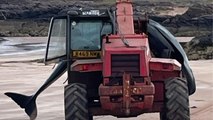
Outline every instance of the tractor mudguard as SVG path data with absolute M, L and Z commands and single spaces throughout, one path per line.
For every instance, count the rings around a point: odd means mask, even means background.
M 25 109 L 25 111 L 30 118 L 30 120 L 34 120 L 36 118 L 37 114 L 36 99 L 41 92 L 42 92 L 58 79 L 58 78 L 64 74 L 67 68 L 67 61 L 63 61 L 59 63 L 57 67 L 56 67 L 52 73 L 42 86 L 35 92 L 36 93 L 30 96 L 23 95 L 21 94 L 8 92 L 4 94 L 6 95 L 16 102 L 20 107 Z
M 170 58 L 175 59 L 182 64 L 182 71 L 187 80 L 188 84 L 189 91 L 189 95 L 193 94 L 194 93 L 196 89 L 195 80 L 193 73 L 189 65 L 189 62 L 185 52 L 179 43 L 173 35 L 164 27 L 158 23 L 152 20 L 149 20 L 147 27 L 148 36 L 149 40 L 150 48 L 155 56 L 161 58 L 165 58 L 165 56 L 163 55 L 163 51 L 168 50 L 172 53 L 168 56 L 166 58 Z

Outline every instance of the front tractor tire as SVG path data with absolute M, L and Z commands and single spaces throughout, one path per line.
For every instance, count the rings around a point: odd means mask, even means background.
M 91 120 L 91 116 L 89 116 L 88 105 L 87 94 L 86 85 L 78 83 L 73 83 L 65 86 L 64 98 L 65 106 L 65 120 Z
M 167 80 L 166 80 L 164 84 L 165 84 L 164 103 L 164 107 L 162 111 L 160 113 L 160 119 L 163 120 L 190 120 L 190 116 L 189 101 L 189 96 L 187 82 L 185 79 L 179 78 L 172 78 Z

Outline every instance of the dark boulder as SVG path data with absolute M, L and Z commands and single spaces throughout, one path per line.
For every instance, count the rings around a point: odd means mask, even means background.
M 210 3 L 210 5 L 206 5 L 196 4 L 190 7 L 189 8 L 183 15 L 177 15 L 164 21 L 163 24 L 163 25 L 167 26 L 178 27 L 176 28 L 183 26 L 196 26 L 211 27 L 210 25 L 212 22 L 213 17 L 212 15 L 213 7 Z
M 185 50 L 189 59 L 195 60 L 202 59 L 213 59 L 213 34 L 207 34 L 209 35 L 205 35 L 197 37 L 196 37 L 192 40 L 184 45 L 185 46 Z

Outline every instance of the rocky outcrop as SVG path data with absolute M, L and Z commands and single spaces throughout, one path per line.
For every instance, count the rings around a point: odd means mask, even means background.
M 196 37 L 192 40 L 184 45 L 184 48 L 188 57 L 190 60 L 207 59 L 213 59 L 213 34 L 207 34 L 209 35 L 205 35 L 197 37 Z
M 213 6 L 209 5 L 202 5 L 196 4 L 198 5 L 195 5 L 189 8 L 187 12 L 182 15 L 178 15 L 174 17 L 168 19 L 163 22 L 164 25 L 175 27 L 188 26 L 196 26 L 205 27 L 209 27 L 209 25 L 211 25 L 213 21 L 213 16 L 212 12 L 213 10 Z
M 64 15 L 71 9 L 87 8 L 91 9 L 93 8 L 97 9 L 102 8 L 108 8 L 113 5 L 114 1 L 108 0 L 92 0 L 83 1 L 67 0 L 61 0 L 60 2 L 57 0 L 48 0 L 44 1 L 38 0 L 0 0 L 0 26 L 1 24 L 0 32 L 0 36 L 46 36 L 48 32 L 43 30 L 48 30 L 48 24 L 51 17 L 59 15 Z M 212 14 L 213 8 L 211 4 L 200 4 L 190 5 L 182 3 L 184 5 L 189 6 L 189 10 L 182 15 L 171 16 L 167 15 L 160 15 L 160 11 L 166 11 L 173 10 L 173 7 L 182 5 L 179 3 L 171 2 L 150 1 L 142 0 L 133 0 L 134 13 L 139 16 L 144 15 L 146 12 L 150 18 L 162 24 L 168 28 L 171 32 L 177 36 L 194 36 L 198 34 L 205 34 L 210 32 L 213 21 L 213 17 Z M 13 29 L 8 30 L 8 28 L 5 24 L 7 22 L 9 26 L 9 28 L 12 27 Z M 12 22 L 10 26 L 8 22 Z M 18 23 L 16 22 L 18 19 Z

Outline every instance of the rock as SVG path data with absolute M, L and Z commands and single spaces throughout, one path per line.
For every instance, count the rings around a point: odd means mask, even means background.
M 5 34 L 0 32 L 0 37 L 6 37 L 6 35 Z
M 191 60 L 196 60 L 200 59 L 200 56 L 197 54 L 190 54 L 189 56 L 188 54 L 188 59 Z
M 153 16 L 149 16 L 149 18 L 158 22 L 161 23 L 165 21 L 170 19 L 171 18 L 173 17 L 171 16 L 166 15 L 162 16 L 159 16 L 155 15 Z
M 163 25 L 168 26 L 176 27 L 187 26 L 196 26 L 198 27 L 202 25 L 202 26 L 207 27 L 212 27 L 209 25 L 212 25 L 213 17 L 212 13 L 213 9 L 213 7 L 210 3 L 210 5 L 207 4 L 207 5 L 196 4 L 192 6 L 182 15 L 176 15 L 175 17 L 169 18 L 163 22 Z
M 196 4 L 192 6 L 191 6 L 186 13 L 183 14 L 183 16 L 192 18 L 199 17 L 203 15 L 211 15 L 213 10 L 213 8 L 212 4 L 202 5 L 204 4 Z
M 200 59 L 212 59 L 213 57 L 213 34 L 207 34 L 209 35 L 205 35 L 197 37 L 196 37 L 188 43 L 187 43 L 184 45 L 186 53 L 189 59 L 195 60 Z

